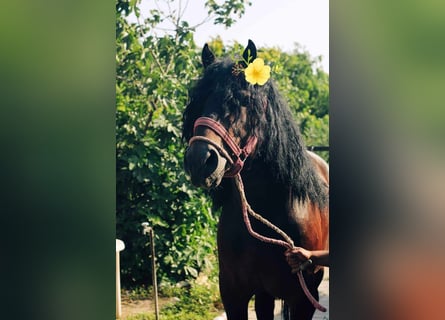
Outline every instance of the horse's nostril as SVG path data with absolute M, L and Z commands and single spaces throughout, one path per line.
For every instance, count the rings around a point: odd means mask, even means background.
M 206 144 L 198 144 L 198 143 L 189 149 L 187 151 L 184 158 L 184 166 L 186 173 L 190 175 L 192 178 L 199 179 L 205 178 L 209 176 L 217 169 L 219 161 L 219 156 L 216 150 Z
M 205 166 L 209 169 L 216 169 L 218 162 L 218 156 L 215 150 L 210 150 L 209 152 L 210 154 L 208 158 L 207 158 L 205 162 Z
M 198 141 L 191 146 L 187 151 L 184 158 L 184 165 L 186 172 L 190 177 L 192 184 L 199 187 L 203 187 L 207 189 L 217 186 L 220 183 L 225 171 L 226 162 L 224 158 L 220 156 L 219 152 L 214 146 Z

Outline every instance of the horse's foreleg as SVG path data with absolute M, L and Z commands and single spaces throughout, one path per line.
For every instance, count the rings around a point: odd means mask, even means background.
M 312 304 L 307 298 L 306 296 L 302 296 L 300 300 L 289 302 L 291 301 L 286 301 L 287 305 L 288 304 L 290 316 L 290 320 L 311 320 L 315 312 L 315 308 Z M 313 296 L 317 301 L 319 297 L 317 291 L 313 292 L 312 293 Z
M 260 292 L 262 293 L 256 293 L 255 296 L 255 310 L 257 317 L 258 320 L 273 320 L 274 318 L 274 297 L 264 292 Z
M 221 297 L 227 317 L 227 320 L 248 320 L 248 304 L 250 299 L 253 295 L 244 291 L 240 286 L 236 287 L 230 286 L 225 282 L 220 280 L 220 289 Z
M 222 300 L 227 317 L 227 320 L 248 320 L 248 303 L 250 299 L 249 297 L 241 297 L 237 294 L 231 295 L 226 295 L 221 292 Z
M 315 312 L 315 308 L 313 307 L 311 303 L 303 302 L 303 303 L 296 305 L 289 306 L 290 320 L 311 320 Z

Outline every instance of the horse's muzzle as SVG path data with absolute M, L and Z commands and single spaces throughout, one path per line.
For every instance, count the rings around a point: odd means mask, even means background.
M 219 153 L 215 147 L 207 143 L 201 141 L 197 141 L 189 146 L 184 157 L 184 167 L 186 172 L 191 178 L 192 183 L 196 186 L 208 189 L 214 188 L 218 186 L 223 178 L 227 162 L 225 158 L 220 156 Z

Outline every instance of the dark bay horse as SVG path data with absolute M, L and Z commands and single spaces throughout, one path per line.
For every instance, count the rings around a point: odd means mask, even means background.
M 296 276 L 286 262 L 284 255 L 285 248 L 258 240 L 250 235 L 243 220 L 240 194 L 232 177 L 239 173 L 244 183 L 245 195 L 252 209 L 263 216 L 290 236 L 296 245 L 311 249 L 327 249 L 329 224 L 328 193 L 328 166 L 321 158 L 307 151 L 298 128 L 288 106 L 280 95 L 274 82 L 270 79 L 263 85 L 252 85 L 247 82 L 242 70 L 258 56 L 255 45 L 250 41 L 243 54 L 243 60 L 237 61 L 226 59 L 217 60 L 206 44 L 202 50 L 202 60 L 205 70 L 202 77 L 190 92 L 190 99 L 183 116 L 183 137 L 189 144 L 185 157 L 184 166 L 194 185 L 208 189 L 216 207 L 222 207 L 217 238 L 220 274 L 219 279 L 221 297 L 229 320 L 248 320 L 248 301 L 255 295 L 255 311 L 259 320 L 273 320 L 274 298 L 283 299 L 288 307 L 291 319 L 311 319 L 315 309 L 304 293 Z M 310 292 L 318 300 L 318 286 L 322 280 L 323 270 L 313 266 L 304 272 L 305 281 Z M 252 228 L 259 234 L 273 238 L 280 238 L 276 233 L 256 220 L 251 220 Z

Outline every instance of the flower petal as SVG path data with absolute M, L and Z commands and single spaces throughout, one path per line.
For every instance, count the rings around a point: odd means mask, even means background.
M 259 68 L 259 69 L 264 67 L 264 60 L 261 58 L 256 58 L 252 63 L 255 68 Z
M 264 64 L 264 60 L 260 58 L 256 58 L 253 62 L 249 64 L 247 68 L 244 70 L 245 74 L 246 81 L 253 85 L 257 84 L 259 85 L 263 85 L 267 82 L 270 77 L 270 66 L 265 66 Z

